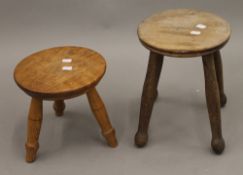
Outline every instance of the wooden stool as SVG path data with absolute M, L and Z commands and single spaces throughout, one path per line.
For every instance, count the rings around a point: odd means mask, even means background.
M 62 116 L 65 106 L 64 99 L 67 99 L 79 96 L 86 93 L 92 110 L 101 128 L 103 136 L 104 136 L 111 147 L 116 147 L 117 143 L 114 130 L 110 122 L 104 105 L 101 98 L 95 88 L 95 87 L 104 75 L 106 68 L 106 63 L 103 57 L 96 52 L 86 48 L 76 47 L 57 47 L 38 52 L 29 56 L 23 60 L 15 67 L 14 78 L 18 86 L 25 92 L 32 97 L 29 111 L 28 122 L 28 129 L 26 147 L 26 162 L 32 162 L 36 159 L 36 155 L 39 145 L 38 140 L 40 132 L 42 120 L 42 100 L 54 100 L 54 106 L 53 106 L 57 116 Z
M 142 147 L 147 143 L 148 137 L 148 128 L 154 102 L 158 94 L 157 88 L 158 84 L 164 56 L 178 57 L 180 58 L 202 56 L 203 65 L 204 69 L 206 97 L 209 116 L 211 125 L 212 137 L 211 145 L 215 153 L 219 154 L 223 152 L 225 145 L 222 135 L 221 127 L 220 106 L 223 107 L 226 103 L 226 97 L 224 91 L 223 81 L 222 62 L 219 50 L 226 44 L 230 37 L 230 27 L 228 23 L 219 17 L 209 13 L 200 11 L 184 9 L 178 9 L 176 10 L 171 10 L 156 14 L 144 20 L 138 27 L 138 36 L 141 42 L 146 48 L 150 50 L 150 54 L 146 77 L 144 84 L 140 112 L 140 116 L 138 130 L 135 137 L 135 142 L 138 147 Z

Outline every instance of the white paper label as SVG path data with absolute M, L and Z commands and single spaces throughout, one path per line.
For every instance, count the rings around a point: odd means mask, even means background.
M 201 33 L 201 31 L 191 31 L 190 34 L 193 35 L 200 35 Z
M 63 65 L 62 70 L 67 71 L 71 71 L 72 70 L 72 66 L 64 66 Z
M 198 24 L 197 23 L 196 28 L 201 29 L 206 29 L 208 27 L 206 25 L 202 24 Z
M 70 58 L 66 58 L 62 59 L 62 62 L 65 63 L 71 63 L 72 61 L 72 59 Z

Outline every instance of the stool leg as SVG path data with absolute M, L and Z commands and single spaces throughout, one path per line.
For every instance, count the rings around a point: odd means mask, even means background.
M 163 66 L 164 57 L 165 56 L 161 55 L 155 53 L 153 56 L 157 58 L 158 59 L 159 59 L 157 67 L 156 76 L 155 74 L 155 78 L 156 86 L 155 84 L 156 88 L 156 92 L 154 93 L 156 93 L 155 98 L 155 102 L 158 97 L 158 86 L 161 73 L 162 66 Z M 151 54 L 151 58 L 153 53 L 149 53 Z
M 58 117 L 63 116 L 64 111 L 65 107 L 65 105 L 64 100 L 56 100 L 53 105 L 53 107 L 55 111 L 56 116 L 60 116 Z
M 210 55 L 204 56 L 203 57 L 203 63 L 205 79 L 205 87 L 206 95 L 207 105 L 209 116 L 211 127 L 212 135 L 212 139 L 211 144 L 212 148 L 216 154 L 221 154 L 225 148 L 225 144 L 224 140 L 222 136 L 221 122 L 220 105 L 220 100 L 219 91 L 216 73 L 213 54 Z
M 42 111 L 43 109 L 42 100 L 34 98 L 32 98 L 29 111 L 28 121 L 27 140 L 26 145 L 25 143 L 26 151 L 26 161 L 29 162 L 33 162 L 36 158 L 37 151 L 39 147 L 39 145 L 38 141 L 41 127 L 42 121 Z
M 156 53 L 151 52 L 150 54 L 149 61 L 147 69 L 147 72 L 143 88 L 142 98 L 141 102 L 140 111 L 139 123 L 138 130 L 135 136 L 135 143 L 138 147 L 142 147 L 146 145 L 148 138 L 148 129 L 154 101 L 155 101 L 157 94 L 157 88 L 159 80 L 162 65 L 163 61 L 163 56 Z
M 117 142 L 115 134 L 115 131 L 112 126 L 109 120 L 108 115 L 103 102 L 101 98 L 95 88 L 92 89 L 87 92 L 88 101 L 95 116 L 97 121 L 101 128 L 103 136 L 106 138 L 108 145 L 112 147 L 116 147 L 117 146 Z
M 227 101 L 227 98 L 224 92 L 224 88 L 223 73 L 223 68 L 221 56 L 220 51 L 216 51 L 214 54 L 214 59 L 216 71 L 218 84 L 219 88 L 220 95 L 220 99 L 221 107 L 224 107 Z

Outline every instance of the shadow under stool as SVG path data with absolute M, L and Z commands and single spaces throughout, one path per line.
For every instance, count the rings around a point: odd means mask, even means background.
M 155 14 L 141 22 L 138 28 L 138 36 L 140 41 L 146 48 L 150 50 L 150 53 L 146 76 L 143 89 L 140 111 L 139 124 L 137 132 L 135 136 L 135 144 L 139 147 L 145 146 L 148 140 L 148 129 L 153 106 L 154 103 L 158 95 L 158 91 L 157 89 L 162 66 L 163 64 L 164 56 L 183 58 L 188 57 L 195 57 L 202 56 L 203 65 L 205 80 L 205 88 L 207 105 L 211 127 L 212 137 L 211 144 L 212 148 L 216 154 L 222 153 L 225 147 L 225 143 L 222 135 L 220 107 L 223 107 L 226 103 L 226 96 L 224 92 L 222 62 L 220 53 L 220 49 L 228 42 L 231 33 L 229 24 L 223 19 L 213 14 L 207 12 L 185 9 L 176 9 Z
M 103 57 L 98 53 L 90 49 L 78 47 L 55 47 L 57 48 L 46 49 L 31 55 L 22 60 L 16 67 L 14 73 L 14 78 L 18 86 L 25 92 L 32 97 L 31 103 L 29 108 L 28 125 L 26 146 L 26 162 L 33 162 L 36 158 L 37 151 L 39 147 L 39 143 L 38 141 L 41 128 L 43 112 L 43 100 L 53 100 L 54 104 L 53 106 L 57 116 L 62 116 L 65 108 L 64 100 L 79 96 L 83 94 L 87 95 L 89 103 L 98 123 L 107 142 L 112 147 L 117 147 L 117 141 L 115 136 L 115 132 L 109 120 L 104 104 L 95 87 L 99 82 L 105 73 L 106 67 L 106 63 Z

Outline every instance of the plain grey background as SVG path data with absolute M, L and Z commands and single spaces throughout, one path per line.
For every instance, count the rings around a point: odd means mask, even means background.
M 21 175 L 32 174 L 38 175 L 49 174 L 56 174 L 109 175 L 113 174 L 117 175 L 146 174 L 155 175 L 160 174 L 213 175 L 243 174 L 243 150 L 242 128 L 243 118 L 242 67 L 243 63 L 242 54 L 242 14 L 242 0 L 119 0 L 0 0 L 0 89 L 0 175 L 17 174 Z M 148 52 L 138 41 L 136 31 L 138 23 L 155 12 L 173 8 L 192 8 L 204 10 L 218 14 L 230 22 L 233 32 L 231 40 L 222 51 L 224 64 L 225 90 L 228 97 L 228 103 L 222 111 L 223 133 L 226 143 L 225 153 L 218 157 L 210 151 L 211 134 L 205 100 L 203 70 L 200 58 L 188 59 L 165 58 L 159 86 L 159 98 L 155 105 L 150 126 L 150 138 L 147 147 L 138 150 L 134 145 L 134 135 L 137 128 L 141 93 L 148 59 Z M 41 49 L 65 45 L 74 45 L 88 47 L 100 52 L 107 60 L 108 67 L 106 75 L 97 87 L 105 103 L 114 127 L 116 128 L 119 147 L 113 149 L 107 146 L 101 134 L 98 126 L 90 110 L 85 96 L 66 101 L 66 109 L 64 118 L 55 118 L 51 102 L 44 102 L 44 117 L 40 139 L 40 147 L 37 161 L 32 164 L 25 163 L 24 158 L 25 154 L 24 145 L 26 137 L 26 128 L 27 116 L 30 98 L 15 86 L 12 76 L 15 65 L 24 57 Z

